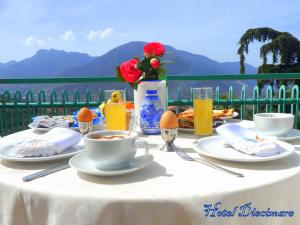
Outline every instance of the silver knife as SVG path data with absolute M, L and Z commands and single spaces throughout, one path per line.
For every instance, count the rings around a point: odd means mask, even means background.
M 56 172 L 66 169 L 70 167 L 69 164 L 65 164 L 63 165 L 51 168 L 44 170 L 28 175 L 24 177 L 23 176 L 23 181 L 26 182 L 28 182 L 38 178 L 43 177 Z

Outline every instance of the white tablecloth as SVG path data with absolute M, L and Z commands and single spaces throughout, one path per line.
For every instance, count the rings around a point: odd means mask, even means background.
M 150 143 L 150 153 L 154 155 L 155 162 L 150 166 L 139 171 L 125 176 L 108 178 L 96 177 L 78 173 L 70 168 L 24 184 L 21 177 L 66 161 L 36 164 L 9 162 L 2 160 L 0 167 L 0 225 L 7 225 L 92 225 L 96 224 L 107 225 L 163 225 L 216 224 L 253 225 L 300 224 L 300 156 L 298 152 L 287 158 L 272 162 L 252 164 L 230 163 L 211 160 L 236 171 L 245 174 L 245 178 L 238 178 L 213 169 L 198 163 L 184 161 L 172 152 L 162 152 L 158 150 L 163 143 L 160 136 L 150 136 L 145 137 Z M 204 205 L 209 204 L 215 205 L 218 201 L 220 210 L 232 210 L 245 204 L 249 203 L 258 210 L 284 211 L 293 211 L 294 215 L 290 217 L 239 217 L 237 211 L 233 217 L 215 217 L 205 216 Z M 192 143 L 195 138 L 192 134 L 180 134 L 175 143 L 195 156 L 200 157 L 191 149 Z M 21 140 L 38 135 L 31 130 L 28 130 L 4 137 L 4 141 Z

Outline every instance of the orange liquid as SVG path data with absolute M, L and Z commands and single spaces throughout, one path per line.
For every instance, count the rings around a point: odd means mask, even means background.
M 213 119 L 212 111 L 213 109 L 213 103 L 212 99 L 194 99 L 194 120 L 195 134 L 200 135 L 211 135 L 213 130 L 212 131 Z
M 126 130 L 126 107 L 125 103 L 109 103 L 105 105 L 105 113 L 106 129 L 109 130 Z

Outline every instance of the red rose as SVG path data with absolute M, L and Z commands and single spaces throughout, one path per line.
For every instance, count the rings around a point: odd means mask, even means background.
M 153 42 L 146 44 L 144 47 L 144 53 L 146 57 L 158 57 L 164 55 L 165 51 L 165 49 L 163 45 L 157 42 Z
M 127 82 L 132 83 L 138 80 L 142 74 L 142 71 L 138 69 L 137 68 L 138 59 L 131 59 L 121 64 L 119 70 L 121 75 Z
M 160 63 L 158 59 L 157 58 L 153 58 L 150 60 L 150 64 L 153 69 L 158 69 L 160 67 Z

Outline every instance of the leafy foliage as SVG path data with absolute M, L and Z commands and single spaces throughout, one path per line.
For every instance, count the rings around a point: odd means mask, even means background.
M 249 44 L 255 41 L 266 43 L 262 45 L 260 49 L 260 56 L 262 59 L 262 64 L 259 68 L 258 73 L 279 73 L 300 72 L 300 41 L 294 36 L 287 32 L 280 32 L 271 28 L 265 27 L 261 28 L 249 29 L 240 37 L 238 53 L 240 57 L 240 73 L 245 73 L 245 54 L 248 54 L 249 50 Z M 283 84 L 294 83 L 294 80 L 283 80 L 281 81 L 259 81 L 259 85 L 262 86 L 267 83 L 277 85 Z M 272 55 L 272 64 L 267 64 L 268 59 L 268 55 Z

